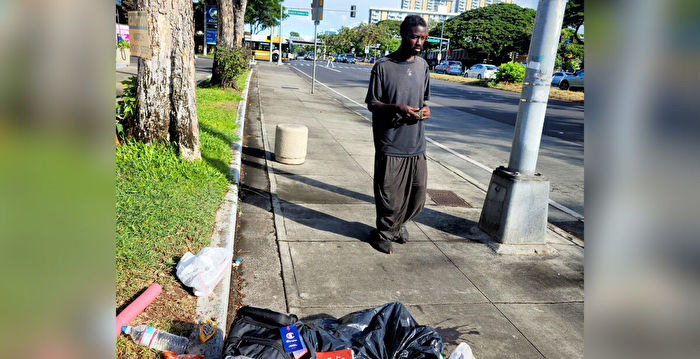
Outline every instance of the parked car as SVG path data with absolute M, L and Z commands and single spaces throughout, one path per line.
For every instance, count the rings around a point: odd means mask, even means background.
M 463 76 L 469 78 L 486 79 L 490 79 L 495 77 L 495 73 L 499 70 L 496 66 L 488 64 L 475 64 L 468 69 L 464 72 Z
M 343 58 L 343 62 L 347 63 L 351 63 L 355 64 L 356 63 L 356 59 L 355 59 L 354 55 L 350 54 L 345 54 Z
M 308 52 L 307 52 L 304 57 L 305 60 L 314 60 L 314 53 Z
M 442 60 L 439 64 L 435 66 L 435 73 L 445 73 L 455 75 L 460 75 L 462 72 L 462 65 L 460 61 L 448 60 Z
M 556 86 L 558 86 L 563 78 L 568 75 L 572 75 L 572 73 L 566 72 L 555 72 L 553 75 L 551 83 L 551 85 Z
M 335 62 L 345 62 L 344 60 L 345 54 L 337 54 L 339 55 L 335 56 Z
M 573 88 L 581 88 L 583 91 L 584 85 L 584 70 L 582 69 L 575 72 L 574 74 L 565 76 L 559 83 L 559 88 L 563 90 L 567 90 Z

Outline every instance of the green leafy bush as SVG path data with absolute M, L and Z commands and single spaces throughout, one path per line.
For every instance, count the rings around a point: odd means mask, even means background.
M 136 93 L 137 89 L 137 81 L 135 76 L 132 76 L 121 82 L 124 86 L 122 95 L 117 97 L 116 108 L 116 131 L 121 140 L 124 140 L 130 132 L 134 124 L 134 117 L 136 113 L 137 101 Z
M 232 48 L 224 46 L 217 46 L 215 56 L 219 66 L 214 82 L 218 82 L 221 87 L 229 87 L 238 88 L 236 78 L 239 75 L 247 70 L 249 66 L 249 62 L 251 57 L 250 50 L 244 47 Z
M 523 81 L 525 73 L 525 66 L 519 63 L 512 62 L 508 62 L 501 65 L 495 75 L 495 82 L 514 83 L 520 83 Z

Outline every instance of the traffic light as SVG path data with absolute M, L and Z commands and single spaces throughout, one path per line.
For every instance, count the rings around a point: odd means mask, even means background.
M 356 7 L 355 5 L 351 5 L 350 12 L 350 16 L 351 18 L 355 18 L 356 16 Z
M 312 0 L 311 9 L 312 7 L 312 20 L 316 21 L 320 21 L 323 20 L 323 6 L 324 0 Z

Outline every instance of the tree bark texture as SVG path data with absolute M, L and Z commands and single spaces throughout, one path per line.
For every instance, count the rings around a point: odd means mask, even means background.
M 217 46 L 225 46 L 231 48 L 233 48 L 235 44 L 234 33 L 234 0 L 217 0 Z M 214 60 L 212 70 L 212 76 L 211 83 L 219 85 L 221 83 L 222 75 L 222 65 L 217 53 L 215 52 Z
M 133 136 L 138 140 L 149 143 L 162 140 L 173 142 L 178 147 L 180 154 L 183 158 L 192 160 L 201 158 L 196 108 L 195 81 L 193 4 L 191 0 L 138 0 L 137 9 L 147 12 L 151 53 L 151 57 L 146 59 L 140 57 L 139 62 L 137 98 L 138 104 L 136 127 Z
M 244 36 L 244 31 L 245 15 L 247 4 L 247 0 L 233 0 L 233 9 L 235 29 L 234 32 L 235 43 L 236 47 L 243 46 Z

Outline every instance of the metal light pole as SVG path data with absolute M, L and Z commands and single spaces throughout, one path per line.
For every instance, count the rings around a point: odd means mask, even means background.
M 280 18 L 279 37 L 279 48 L 278 65 L 281 65 L 283 52 L 282 51 L 282 29 L 283 11 L 283 7 L 280 3 Z
M 206 4 L 203 4 L 204 22 L 203 20 L 204 36 L 203 55 L 206 56 L 207 56 L 207 37 L 206 29 L 207 31 L 206 17 L 207 10 L 206 12 Z
M 503 244 L 523 244 L 544 246 L 547 220 L 549 181 L 535 171 L 557 47 L 566 4 L 566 0 L 539 0 L 527 62 L 527 66 L 523 84 L 508 167 L 499 167 L 493 172 L 478 227 Z M 539 250 L 530 246 L 535 251 Z
M 274 25 L 271 25 L 270 30 L 269 49 L 269 62 L 272 63 L 273 46 L 274 44 L 273 40 L 274 32 Z
M 314 21 L 314 56 L 313 63 L 312 78 L 312 82 L 311 93 L 314 94 L 315 90 L 316 66 L 317 56 L 318 58 L 317 49 L 317 27 L 319 23 L 318 19 L 317 21 Z
M 441 34 L 440 38 L 439 51 L 439 56 L 438 60 L 439 62 L 442 58 L 442 44 L 444 32 L 444 20 L 443 18 L 442 25 Z

